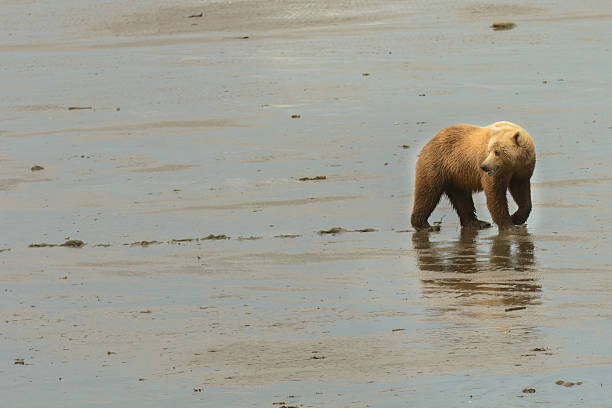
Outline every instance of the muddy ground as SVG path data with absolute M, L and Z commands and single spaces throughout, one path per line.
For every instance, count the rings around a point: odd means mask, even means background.
M 574 3 L 559 1 L 301 1 L 28 1 L 4 0 L 0 17 L 0 342 L 0 395 L 9 407 L 238 406 L 276 407 L 605 406 L 612 398 L 611 244 L 612 214 L 612 69 L 612 4 L 601 0 Z M 539 156 L 532 186 L 535 211 L 517 235 L 500 236 L 495 229 L 464 233 L 446 201 L 434 212 L 430 221 L 442 220 L 440 233 L 414 235 L 409 223 L 415 159 L 421 146 L 441 128 L 454 123 L 486 124 L 506 119 L 524 125 L 535 141 Z M 490 220 L 482 194 L 475 197 L 480 218 Z M 513 29 L 496 31 L 489 26 L 496 20 L 515 22 Z

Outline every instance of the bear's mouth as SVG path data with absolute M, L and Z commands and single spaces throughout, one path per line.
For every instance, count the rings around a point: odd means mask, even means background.
M 492 176 L 497 172 L 497 168 L 493 169 L 492 169 L 487 172 L 488 176 Z

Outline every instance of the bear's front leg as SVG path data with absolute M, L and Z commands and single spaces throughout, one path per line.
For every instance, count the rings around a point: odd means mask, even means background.
M 514 225 L 508 210 L 508 206 L 506 194 L 507 190 L 507 183 L 498 179 L 486 180 L 483 185 L 489 211 L 493 220 L 497 225 L 500 230 L 509 228 Z M 492 178 L 489 175 L 484 177 Z
M 517 211 L 511 216 L 513 224 L 518 225 L 524 224 L 529 216 L 532 208 L 530 189 L 530 179 L 525 180 L 513 180 L 510 182 L 509 189 L 514 200 L 518 206 Z

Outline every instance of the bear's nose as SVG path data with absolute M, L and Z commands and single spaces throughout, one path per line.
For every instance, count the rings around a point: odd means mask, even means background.
M 489 170 L 488 166 L 486 164 L 482 164 L 480 167 L 483 171 L 488 172 Z

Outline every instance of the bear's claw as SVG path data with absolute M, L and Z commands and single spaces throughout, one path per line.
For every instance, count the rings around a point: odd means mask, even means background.
M 416 232 L 436 232 L 440 231 L 440 224 L 439 224 L 432 225 L 428 225 L 420 227 L 414 227 Z
M 485 221 L 479 220 L 475 220 L 473 221 L 472 221 L 468 224 L 464 225 L 463 228 L 478 229 L 484 229 L 492 227 L 491 223 Z
M 493 225 L 490 223 L 485 221 L 479 220 L 477 220 L 477 221 L 479 225 L 479 229 L 484 229 L 489 228 Z

